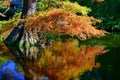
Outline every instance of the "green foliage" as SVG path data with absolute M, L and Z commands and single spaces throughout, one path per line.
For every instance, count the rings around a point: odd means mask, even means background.
M 52 32 L 48 32 L 45 34 L 46 40 L 47 41 L 55 40 L 58 36 L 54 34 L 50 33 Z
M 60 8 L 66 10 L 64 11 L 69 11 L 70 12 L 79 14 L 86 15 L 91 11 L 91 9 L 84 6 L 81 6 L 76 2 L 73 3 L 67 0 L 62 1 L 64 0 L 40 0 L 39 2 L 38 0 L 37 7 L 38 12 L 39 11 L 43 11 L 48 10 L 54 8 Z
M 100 3 L 93 3 L 93 5 L 91 6 L 93 10 L 94 11 L 89 14 L 94 16 L 94 17 L 102 20 L 102 23 L 97 25 L 99 26 L 99 28 L 108 30 L 109 31 L 119 31 L 120 29 L 119 25 L 120 27 L 119 23 L 120 25 L 120 20 L 119 16 L 120 17 L 118 9 L 117 11 L 120 1 L 118 0 L 114 0 L 116 1 L 112 0 L 105 0 L 104 2 Z M 97 9 L 95 9 L 96 6 Z
M 0 29 L 2 29 L 7 25 L 12 23 L 16 20 L 15 19 L 11 19 L 7 21 L 0 21 Z
M 15 23 L 13 24 L 18 25 L 14 22 L 16 22 L 16 20 L 20 18 L 21 13 L 15 13 L 15 14 L 12 19 L 10 19 L 7 21 L 0 21 L 0 30 L 7 26 L 7 25 L 11 24 Z
M 37 5 L 37 10 L 40 11 L 45 10 L 45 6 L 42 2 L 38 2 Z
M 10 59 L 6 57 L 2 57 L 0 54 L 0 66 L 8 60 Z
M 6 28 L 10 28 L 8 26 L 9 24 L 13 24 L 15 21 L 15 19 L 11 19 L 7 21 L 0 21 L 0 41 L 3 41 L 6 36 L 2 34 L 5 32 L 6 32 Z
M 87 15 L 91 10 L 91 9 L 84 6 L 80 6 L 77 2 L 73 2 L 73 3 L 69 1 L 64 1 L 60 3 L 62 5 L 60 7 L 65 10 L 73 13 L 79 13 L 77 14 Z
M 10 19 L 7 21 L 0 21 L 0 42 L 4 40 L 8 35 L 12 28 L 16 26 L 20 21 L 20 14 L 22 13 L 15 13 L 15 14 L 12 19 Z
M 119 5 L 120 1 L 120 0 L 104 0 L 103 2 L 99 2 L 90 0 L 70 0 L 74 2 L 75 1 L 77 1 L 79 4 L 83 6 L 86 5 L 86 6 L 91 8 L 92 10 L 93 11 L 88 14 L 89 16 L 93 16 L 98 19 L 102 20 L 102 23 L 97 24 L 97 25 L 100 29 L 104 29 L 108 31 L 116 31 L 114 32 L 118 31 L 119 33 L 120 29 L 120 3 Z
M 5 4 L 4 6 L 3 1 L 0 1 L 0 8 L 5 8 Z
M 56 7 L 61 0 L 38 0 L 37 5 L 37 10 L 40 11 L 44 11 L 50 9 L 48 8 Z

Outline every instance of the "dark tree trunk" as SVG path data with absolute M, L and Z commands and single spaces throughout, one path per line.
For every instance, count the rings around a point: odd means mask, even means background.
M 20 42 L 23 36 L 26 37 L 23 35 L 27 33 L 25 32 L 24 27 L 24 23 L 20 23 L 19 25 L 18 23 L 18 26 L 14 28 L 5 40 L 4 43 L 7 45 L 15 45 Z M 21 17 L 22 19 L 27 17 L 26 16 L 30 15 L 34 13 L 35 13 L 36 9 L 36 4 L 37 0 L 24 0 L 22 13 Z
M 23 36 L 24 31 L 24 27 L 23 23 L 19 23 L 21 24 L 18 24 L 18 26 L 14 28 L 5 40 L 4 43 L 7 45 L 15 45 L 20 42 L 20 41 Z

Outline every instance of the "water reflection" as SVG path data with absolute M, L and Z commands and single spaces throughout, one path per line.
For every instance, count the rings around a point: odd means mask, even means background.
M 117 79 L 112 79 L 111 76 L 111 72 L 106 70 L 102 70 L 99 68 L 93 68 L 93 70 L 91 71 L 86 71 L 82 76 L 81 74 L 80 80 L 115 80 Z
M 103 46 L 80 46 L 79 48 L 78 44 L 79 44 L 77 40 L 69 39 L 64 41 L 58 40 L 54 41 L 52 46 L 45 46 L 45 48 L 39 48 L 32 46 L 34 47 L 28 48 L 14 48 L 8 47 L 11 52 L 15 57 L 18 63 L 21 64 L 22 67 L 24 72 L 25 79 L 30 80 L 40 80 L 41 77 L 41 79 L 58 80 L 65 80 L 74 79 L 78 79 L 80 75 L 81 75 L 86 71 L 92 71 L 94 67 L 95 68 L 96 68 L 100 66 L 100 63 L 95 63 L 95 58 L 97 55 L 106 53 L 109 50 L 105 50 L 105 47 Z M 48 77 L 45 77 L 46 76 Z

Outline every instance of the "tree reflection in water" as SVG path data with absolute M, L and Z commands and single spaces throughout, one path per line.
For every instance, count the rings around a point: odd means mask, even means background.
M 16 48 L 18 49 L 8 47 L 12 53 L 16 58 L 19 63 L 20 63 L 23 68 L 26 79 L 33 80 L 33 79 L 36 80 L 40 77 L 42 77 L 47 76 L 49 80 L 65 80 L 74 79 L 78 79 L 78 77 L 86 71 L 90 71 L 94 68 L 99 67 L 100 65 L 99 63 L 95 63 L 95 57 L 100 54 L 106 53 L 109 50 L 105 50 L 105 47 L 103 46 L 80 46 L 79 48 L 78 44 L 79 44 L 77 40 L 69 39 L 70 40 L 60 41 L 62 40 L 57 40 L 53 42 L 52 46 L 45 46 L 45 48 L 39 48 L 32 46 L 34 47 L 28 48 L 21 48 L 23 49 Z

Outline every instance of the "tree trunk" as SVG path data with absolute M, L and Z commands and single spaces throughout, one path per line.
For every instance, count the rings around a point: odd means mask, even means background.
M 7 45 L 15 45 L 20 42 L 23 37 L 25 37 L 24 33 L 25 35 L 26 33 L 24 26 L 24 23 L 20 23 L 19 25 L 18 23 L 18 26 L 14 28 L 5 40 L 4 43 Z M 36 9 L 36 4 L 37 0 L 24 0 L 22 13 L 21 17 L 22 19 L 27 17 L 26 16 L 30 15 L 34 13 L 35 13 Z M 23 38 L 23 40 L 24 40 L 24 39 Z
M 27 16 L 36 12 L 36 4 L 37 0 L 24 0 L 23 8 L 21 18 L 25 18 Z
M 21 24 L 18 24 L 18 26 L 13 28 L 13 29 L 6 39 L 5 39 L 4 43 L 7 45 L 15 45 L 20 42 L 20 41 L 23 36 L 24 31 L 24 27 L 23 23 L 19 23 Z

